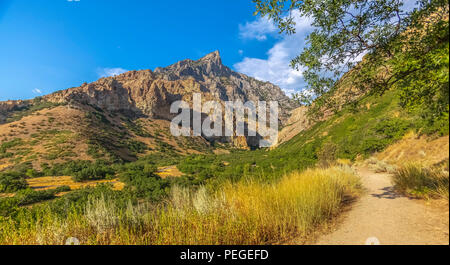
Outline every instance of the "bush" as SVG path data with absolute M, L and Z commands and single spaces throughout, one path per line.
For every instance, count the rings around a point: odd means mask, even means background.
M 0 193 L 12 193 L 20 190 L 25 189 L 28 187 L 28 183 L 26 182 L 25 177 L 24 175 L 18 172 L 7 172 L 3 173 L 0 173 Z
M 369 168 L 373 170 L 377 173 L 389 173 L 391 174 L 396 172 L 396 166 L 391 165 L 384 161 L 378 159 L 374 157 L 371 158 L 367 160 L 367 161 L 369 165 Z
M 151 164 L 136 163 L 132 163 L 125 166 L 125 167 L 119 175 L 120 180 L 125 183 L 126 183 L 125 192 L 130 192 L 134 194 L 139 198 L 145 198 L 152 201 L 158 201 L 166 195 L 168 190 L 170 186 L 170 181 L 162 179 L 157 175 L 155 173 L 157 170 L 156 166 Z
M 62 218 L 67 218 L 68 214 L 75 210 L 79 212 L 83 212 L 88 201 L 93 198 L 99 198 L 103 196 L 115 201 L 116 205 L 120 206 L 122 208 L 126 207 L 130 202 L 135 203 L 137 202 L 135 198 L 132 194 L 126 192 L 113 190 L 113 186 L 108 183 L 106 184 L 100 184 L 72 191 L 60 197 L 56 197 L 56 198 L 41 205 L 37 205 L 32 208 L 32 212 L 39 212 L 43 208 L 45 209 L 46 207 L 50 208 L 51 213 L 58 216 Z
M 14 154 L 10 152 L 8 152 L 8 149 L 18 146 L 23 144 L 23 140 L 19 138 L 6 142 L 4 142 L 0 144 L 0 159 L 5 158 L 9 158 L 13 156 Z
M 66 104 L 64 103 L 55 103 L 49 102 L 41 98 L 42 99 L 33 100 L 32 104 L 28 104 L 27 106 L 13 110 L 8 116 L 6 121 L 9 123 L 20 120 L 23 117 L 31 115 L 31 114 L 44 109 L 49 109 Z
M 115 174 L 115 170 L 106 162 L 101 160 L 94 162 L 90 161 L 79 160 L 58 164 L 54 164 L 51 166 L 47 164 L 43 164 L 41 165 L 43 173 L 41 174 L 48 176 L 72 176 L 74 180 L 78 182 L 92 180 L 96 180 L 108 178 L 112 178 Z
M 34 169 L 28 169 L 26 172 L 26 176 L 30 178 L 35 178 L 44 176 L 44 174 L 43 173 L 38 171 Z
M 0 219 L 1 221 L 1 217 L 13 217 L 19 210 L 20 209 L 19 206 L 14 198 L 0 198 Z
M 327 141 L 317 153 L 317 157 L 318 159 L 319 165 L 323 167 L 327 167 L 331 165 L 335 162 L 337 158 L 338 148 L 336 144 Z
M 28 161 L 28 162 L 21 163 L 17 164 L 12 167 L 12 171 L 17 172 L 25 176 L 27 176 L 28 169 L 29 170 L 33 168 L 33 167 L 32 163 Z
M 4 153 L 10 148 L 12 148 L 20 145 L 23 144 L 23 140 L 19 138 L 6 142 L 2 143 L 0 146 L 0 153 Z
M 40 202 L 43 201 L 54 199 L 58 193 L 70 191 L 70 187 L 66 186 L 62 186 L 55 189 L 48 190 L 38 191 L 31 189 L 27 189 L 18 191 L 14 198 L 19 206 L 22 206 Z
M 396 189 L 405 194 L 423 198 L 442 198 L 448 200 L 449 198 L 449 172 L 438 168 L 428 168 L 418 164 L 409 164 L 397 170 L 392 178 Z
M 129 140 L 126 145 L 130 151 L 134 154 L 138 154 L 143 153 L 147 150 L 148 150 L 148 146 L 144 143 L 137 141 L 133 140 Z
M 138 136 L 145 137 L 151 137 L 153 136 L 149 133 L 148 132 L 139 121 L 135 122 L 134 122 L 130 120 L 126 122 L 126 124 L 127 128 Z
M 115 172 L 111 167 L 107 165 L 103 162 L 96 162 L 93 164 L 87 164 L 83 165 L 81 169 L 75 172 L 73 176 L 75 181 L 79 182 L 92 180 L 96 180 L 108 178 L 112 178 L 114 176 Z

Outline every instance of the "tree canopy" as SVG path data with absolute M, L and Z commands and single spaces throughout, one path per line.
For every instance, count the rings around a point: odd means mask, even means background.
M 395 86 L 403 88 L 402 105 L 414 108 L 426 105 L 433 115 L 448 115 L 448 0 L 418 0 L 416 9 L 407 12 L 402 0 L 306 0 L 302 1 L 290 0 L 253 0 L 256 5 L 256 14 L 268 17 L 278 26 L 280 33 L 295 34 L 295 24 L 294 13 L 311 19 L 314 30 L 306 39 L 307 44 L 302 53 L 291 60 L 291 67 L 302 70 L 307 86 L 302 93 L 296 94 L 296 98 L 306 105 L 313 102 L 316 110 L 329 103 L 326 97 L 332 94 L 343 74 L 353 69 L 352 82 L 355 87 L 363 92 L 380 93 Z

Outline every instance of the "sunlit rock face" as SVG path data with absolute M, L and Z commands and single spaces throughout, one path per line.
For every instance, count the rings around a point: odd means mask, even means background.
M 176 115 L 170 113 L 170 107 L 173 102 L 183 100 L 192 105 L 192 98 L 194 93 L 200 93 L 203 101 L 218 101 L 222 103 L 226 101 L 277 101 L 279 105 L 279 124 L 283 125 L 289 117 L 289 112 L 298 105 L 288 98 L 280 88 L 268 82 L 263 82 L 234 71 L 222 64 L 222 60 L 217 50 L 196 61 L 188 59 L 163 68 L 157 68 L 153 71 L 149 70 L 131 71 L 116 76 L 103 78 L 91 83 L 85 83 L 81 86 L 59 91 L 43 97 L 44 100 L 55 103 L 67 104 L 72 107 L 89 106 L 111 113 L 118 112 L 125 114 L 132 118 L 145 117 L 152 119 L 163 119 L 170 120 Z M 8 104 L 4 103 L 0 106 L 0 119 L 5 119 L 7 110 L 28 103 L 22 102 Z M 245 145 L 241 139 L 229 138 L 227 142 L 236 143 L 240 146 Z M 248 140 L 253 144 L 256 140 Z

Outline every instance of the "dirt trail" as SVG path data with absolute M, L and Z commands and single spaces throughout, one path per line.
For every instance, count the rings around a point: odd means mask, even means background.
M 366 169 L 357 170 L 361 176 L 363 184 L 366 190 L 364 194 L 343 217 L 342 223 L 337 225 L 336 230 L 326 235 L 319 237 L 316 244 L 323 245 L 355 245 L 366 244 L 367 239 L 372 238 L 376 238 L 380 244 L 386 245 L 444 244 L 449 245 L 449 217 L 448 204 L 446 208 L 428 205 L 423 201 L 415 200 L 399 195 L 395 193 L 388 174 L 380 174 L 374 173 Z

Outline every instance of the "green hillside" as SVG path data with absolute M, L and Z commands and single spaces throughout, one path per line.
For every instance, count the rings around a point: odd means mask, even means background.
M 208 177 L 210 183 L 225 179 L 235 180 L 245 177 L 254 176 L 263 179 L 269 179 L 278 177 L 295 170 L 300 170 L 314 166 L 319 162 L 326 163 L 340 158 L 354 160 L 358 158 L 368 158 L 371 154 L 384 150 L 387 146 L 402 138 L 408 131 L 413 131 L 419 134 L 448 135 L 449 128 L 446 115 L 439 122 L 443 127 L 433 127 L 421 118 L 420 111 L 409 111 L 400 106 L 400 91 L 396 89 L 387 92 L 383 95 L 369 95 L 362 98 L 358 101 L 349 105 L 326 121 L 320 122 L 308 130 L 302 132 L 294 138 L 271 151 L 261 150 L 246 152 L 235 152 L 229 155 L 215 156 L 191 156 L 179 163 L 179 168 L 184 172 L 191 175 L 197 184 Z
M 449 135 L 449 66 L 448 15 L 446 19 L 439 19 L 434 30 L 420 34 L 421 38 L 391 41 L 396 53 L 388 57 L 383 54 L 368 54 L 364 60 L 375 59 L 387 67 L 362 63 L 352 70 L 352 74 L 346 75 L 340 84 L 364 85 L 358 98 L 345 102 L 333 109 L 334 113 L 325 120 L 318 121 L 310 128 L 301 132 L 290 140 L 273 149 L 242 151 L 232 149 L 226 154 L 214 154 L 210 151 L 202 154 L 184 155 L 162 145 L 161 152 L 139 156 L 131 162 L 106 160 L 89 161 L 73 160 L 39 169 L 17 168 L 0 172 L 0 244 L 60 243 L 69 236 L 75 236 L 87 244 L 273 244 L 299 236 L 306 237 L 318 227 L 324 225 L 337 215 L 348 198 L 356 198 L 361 191 L 360 179 L 351 168 L 336 166 L 336 160 L 362 161 L 387 148 L 411 132 L 430 138 Z M 72 190 L 66 185 L 46 190 L 32 189 L 29 179 L 63 175 L 73 178 L 73 182 L 110 181 L 96 186 Z M 343 97 L 348 88 L 339 85 L 317 99 L 310 109 L 310 120 L 326 108 L 320 102 Z M 8 149 L 21 145 L 20 140 L 0 144 L 0 156 L 8 156 Z M 182 176 L 161 177 L 160 172 L 170 166 L 182 172 Z M 127 148 L 138 153 L 142 146 L 137 142 L 127 141 Z M 407 171 L 400 181 L 406 192 L 410 187 Z M 383 78 L 382 82 L 366 83 L 362 81 L 379 76 Z M 396 69 L 397 75 L 388 76 L 381 68 Z M 113 182 L 123 183 L 123 189 L 113 189 Z M 100 127 L 104 133 L 111 134 L 110 127 Z M 414 46 L 425 39 L 426 46 Z M 90 133 L 102 140 L 104 135 Z M 446 182 L 448 201 L 448 172 Z M 423 177 L 422 170 L 417 170 Z M 45 240 L 40 242 L 44 234 Z

